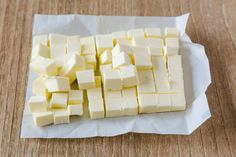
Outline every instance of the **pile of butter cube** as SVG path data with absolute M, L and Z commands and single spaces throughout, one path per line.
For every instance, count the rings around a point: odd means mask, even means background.
M 179 31 L 175 28 L 167 27 L 162 34 L 159 28 L 134 29 L 93 36 L 81 37 L 78 35 L 68 36 L 60 34 L 38 35 L 33 37 L 32 52 L 30 65 L 30 69 L 39 75 L 32 83 L 32 91 L 35 96 L 31 96 L 28 103 L 29 109 L 32 114 L 35 125 L 42 126 L 53 124 L 70 123 L 70 116 L 83 116 L 85 107 L 88 108 L 89 115 L 91 119 L 97 119 L 109 117 L 131 116 L 139 114 L 160 112 L 177 111 L 185 110 L 186 106 L 184 91 L 183 71 L 182 66 L 181 55 L 179 55 Z

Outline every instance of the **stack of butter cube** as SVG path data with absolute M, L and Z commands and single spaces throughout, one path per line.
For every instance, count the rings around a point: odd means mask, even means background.
M 84 106 L 88 107 L 89 114 L 91 119 L 96 119 L 109 117 L 128 116 L 146 113 L 177 111 L 185 110 L 186 106 L 184 91 L 184 86 L 181 56 L 179 53 L 179 31 L 175 28 L 165 28 L 163 36 L 159 28 L 147 28 L 145 29 L 134 29 L 126 31 L 113 32 L 112 34 L 103 34 L 94 36 L 80 37 L 79 35 L 69 36 L 59 34 L 39 35 L 33 37 L 33 44 L 30 66 L 31 70 L 39 74 L 32 84 L 32 90 L 34 95 L 29 99 L 29 109 L 33 116 L 34 123 L 38 126 L 43 126 L 53 124 L 70 123 L 70 116 L 82 116 L 84 112 Z

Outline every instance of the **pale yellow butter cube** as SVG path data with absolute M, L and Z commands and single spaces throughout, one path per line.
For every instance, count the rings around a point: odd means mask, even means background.
M 102 86 L 102 77 L 100 76 L 95 76 L 95 87 L 97 88 L 101 88 Z
M 146 47 L 149 45 L 149 40 L 147 38 L 141 37 L 134 37 L 132 40 L 132 44 L 133 46 Z
M 70 123 L 70 117 L 68 116 L 70 116 L 68 111 L 67 110 L 63 111 L 64 110 L 57 110 L 59 111 L 55 111 L 53 114 L 54 119 L 54 123 L 55 125 L 60 124 Z
M 157 71 L 156 69 L 153 69 L 154 76 L 155 82 L 157 93 L 169 93 L 170 91 L 170 85 L 168 77 L 168 73 L 166 69 L 166 71 L 162 70 Z
M 141 54 L 148 55 L 149 54 L 148 47 L 136 46 L 134 46 L 132 47 L 133 55 L 137 54 Z
M 40 76 L 34 80 L 32 84 L 32 90 L 33 94 L 40 96 L 46 97 L 48 99 L 51 95 L 51 93 L 49 93 L 46 87 L 45 80 L 45 78 L 41 76 Z
M 151 113 L 156 112 L 157 107 L 158 103 L 157 94 L 151 93 L 153 94 L 148 94 L 140 93 L 138 94 L 139 108 L 139 113 Z
M 128 54 L 128 55 L 132 55 L 133 54 L 133 50 L 131 46 L 127 45 L 118 44 L 112 49 L 111 53 L 112 51 L 112 56 L 114 56 L 122 52 L 124 52 Z
M 100 73 L 103 77 L 105 70 L 109 69 L 107 70 L 111 70 L 112 68 L 112 64 L 108 64 L 104 65 L 100 65 L 99 68 Z
M 170 111 L 171 107 L 171 99 L 169 94 L 157 94 L 158 100 L 158 106 L 156 112 L 166 112 Z
M 170 83 L 170 92 L 173 93 L 179 93 L 184 92 L 184 81 L 182 80 L 171 80 Z
M 44 58 L 44 57 L 39 56 L 35 58 L 30 64 L 30 66 L 31 70 L 32 70 L 42 75 L 50 76 L 54 76 L 57 75 L 58 72 L 56 64 L 54 60 L 48 58 Z
M 123 113 L 123 106 L 124 102 L 122 98 L 106 98 L 105 101 L 106 117 L 116 117 L 125 115 Z
M 165 27 L 164 33 L 164 37 L 167 38 L 178 38 L 179 36 L 179 32 L 177 28 L 171 27 L 167 27 L 166 29 Z
M 80 56 L 76 54 L 72 54 L 74 55 L 71 55 L 67 62 L 64 65 L 59 72 L 60 77 L 61 76 L 68 77 L 70 81 L 71 84 L 76 78 L 76 71 L 83 70 L 84 70 L 86 66 L 85 59 L 83 56 Z
M 124 98 L 135 97 L 137 96 L 136 89 L 137 88 L 133 87 L 131 88 L 123 88 L 122 91 L 122 95 Z
M 66 93 L 52 93 L 52 97 L 50 101 L 49 106 L 51 108 L 66 108 L 67 106 L 68 98 L 68 94 Z
M 105 116 L 105 112 L 103 99 L 93 99 L 89 100 L 88 106 L 91 120 L 92 119 L 97 119 L 104 118 Z
M 112 62 L 112 56 L 111 52 L 110 52 L 106 50 L 107 51 L 105 51 L 100 55 L 99 59 L 99 63 L 102 64 L 111 64 Z
M 181 111 L 186 109 L 186 102 L 184 93 L 175 93 L 177 94 L 172 94 L 170 95 L 171 99 L 171 106 L 170 111 Z
M 111 91 L 105 90 L 104 91 L 104 95 L 105 99 L 108 98 L 121 98 L 122 96 L 121 90 L 112 91 L 110 90 Z
M 113 43 L 112 36 L 111 34 L 106 34 L 104 35 L 96 35 L 96 41 L 97 55 L 99 56 L 106 50 L 111 51 L 113 47 Z
M 67 37 L 66 35 L 60 34 L 51 33 L 50 35 L 49 33 L 49 43 L 50 47 L 53 45 L 66 45 Z
M 168 61 L 168 68 L 169 76 L 171 80 L 176 80 L 181 79 L 182 81 L 183 77 L 182 61 L 182 60 L 180 55 L 176 55 L 172 56 L 169 56 L 167 57 Z
M 112 39 L 114 40 L 119 39 L 123 39 L 127 38 L 127 32 L 123 31 L 119 31 L 117 32 L 112 32 Z
M 130 58 L 125 52 L 120 52 L 120 53 L 114 56 L 112 56 L 112 64 L 113 68 L 118 68 L 122 66 L 129 65 L 131 63 Z
M 73 115 L 79 116 L 83 115 L 83 104 L 79 103 L 79 104 L 68 105 L 67 108 L 67 110 L 70 116 L 75 116 Z
M 126 39 L 116 39 L 116 43 L 115 41 L 116 45 L 118 45 L 116 44 L 123 45 L 132 46 L 132 40 Z
M 45 126 L 51 124 L 53 124 L 54 120 L 53 117 L 53 113 L 51 112 L 36 112 L 34 113 L 33 114 L 33 120 L 35 124 L 35 125 L 40 127 Z
M 87 89 L 87 94 L 88 100 L 95 99 L 102 99 L 103 98 L 102 93 L 102 89 L 100 88 L 94 88 L 90 89 Z
M 34 47 L 33 46 L 31 59 L 32 61 L 35 57 L 40 56 L 47 58 L 50 58 L 50 52 L 48 47 L 40 43 L 41 44 L 39 44 Z
M 154 80 L 152 70 L 138 70 L 139 85 L 138 83 L 137 87 L 137 91 L 140 93 L 154 93 L 156 92 Z
M 166 57 L 162 56 L 153 56 L 151 59 L 153 67 L 154 70 L 158 72 L 166 72 L 167 74 L 167 72 Z
M 53 58 L 54 62 L 55 60 L 56 65 L 58 68 L 59 71 L 64 64 L 65 62 L 65 56 L 60 56 L 58 57 Z
M 67 44 L 66 46 L 68 55 L 69 54 L 74 53 L 81 54 L 81 49 L 80 40 L 80 36 L 78 35 L 75 35 L 71 36 L 67 36 Z
M 168 56 L 173 55 L 178 55 L 179 47 L 179 39 L 177 38 L 165 38 L 165 44 L 164 51 L 164 55 Z
M 66 55 L 66 45 L 61 45 L 57 44 L 59 45 L 51 45 L 50 48 L 50 57 L 53 58 L 62 57 Z
M 139 83 L 138 80 L 138 76 L 136 67 L 134 65 L 130 64 L 130 65 L 120 67 L 120 71 L 122 82 L 122 86 L 125 87 L 131 87 L 135 86 Z
M 147 70 L 152 68 L 152 64 L 150 55 L 148 54 L 135 53 L 134 56 L 134 63 L 137 69 L 140 70 Z
M 146 39 L 148 40 L 148 46 L 150 47 L 163 48 L 164 46 L 164 42 L 162 38 L 150 38 Z
M 103 77 L 103 82 L 105 91 L 106 90 L 121 90 L 122 88 L 122 82 L 120 74 L 120 71 L 116 69 L 111 69 L 113 70 L 106 69 L 104 72 Z
M 96 55 L 95 54 L 92 54 L 88 55 L 84 55 L 86 63 L 86 64 L 90 64 L 94 66 L 93 69 L 96 69 L 97 60 L 96 59 Z
M 79 85 L 79 89 L 84 89 L 95 88 L 95 82 L 94 71 L 92 70 L 84 70 L 82 71 L 78 71 L 76 72 L 78 85 Z
M 160 28 L 145 28 L 145 36 L 149 38 L 161 38 L 162 34 L 161 36 L 161 32 Z
M 131 97 L 127 98 L 129 97 L 124 97 L 123 100 L 123 108 L 122 106 L 123 110 L 123 115 L 128 115 L 126 116 L 133 115 L 137 115 L 138 113 L 138 104 L 136 96 L 135 97 Z
M 95 45 L 95 43 L 94 36 L 87 36 L 85 37 L 81 37 L 80 40 L 81 45 Z
M 128 38 L 131 38 L 129 39 L 136 37 L 144 37 L 145 35 L 144 30 L 142 29 L 130 29 L 132 30 L 128 30 L 127 35 L 128 33 Z
M 96 50 L 95 41 L 93 36 L 86 36 L 88 37 L 84 37 L 80 38 L 81 47 L 81 51 L 82 55 L 95 54 L 96 54 Z
M 47 102 L 45 97 L 41 96 L 31 96 L 29 102 L 29 109 L 31 113 L 36 112 L 42 112 L 47 111 Z
M 67 77 L 55 76 L 53 77 L 48 77 L 46 80 L 46 86 L 49 92 L 66 92 L 70 91 L 70 86 L 69 79 Z
M 35 35 L 37 36 L 33 36 L 33 47 L 32 45 L 33 48 L 38 45 L 41 44 L 45 46 L 47 46 L 48 40 L 48 35 Z
M 152 57 L 155 56 L 155 57 L 158 56 L 163 56 L 163 48 L 157 47 L 148 47 L 148 51 L 150 56 Z
M 83 91 L 81 90 L 70 90 L 69 93 L 68 104 L 71 104 L 69 105 L 74 104 L 79 104 L 83 103 Z

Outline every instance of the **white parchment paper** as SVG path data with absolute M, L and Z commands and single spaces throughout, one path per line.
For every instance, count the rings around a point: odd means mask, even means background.
M 184 15 L 175 17 L 150 17 L 128 16 L 99 16 L 77 15 L 35 15 L 33 30 L 33 35 L 53 33 L 61 33 L 69 35 L 77 34 L 84 36 L 108 33 L 115 31 L 132 29 L 133 28 L 160 27 L 162 31 L 166 27 L 177 27 L 180 31 L 181 35 L 180 50 L 180 54 L 182 55 L 184 75 L 187 110 L 182 112 L 177 112 L 159 113 L 140 115 L 129 117 L 108 118 L 97 120 L 90 120 L 88 117 L 88 113 L 85 106 L 85 116 L 78 118 L 72 118 L 70 124 L 53 125 L 45 127 L 38 127 L 33 124 L 32 116 L 29 112 L 28 107 L 26 102 L 22 123 L 21 134 L 21 138 L 78 138 L 100 136 L 113 136 L 130 132 L 146 133 L 169 134 L 190 134 L 199 126 L 211 116 L 206 97 L 205 92 L 211 81 L 209 66 L 208 60 L 202 45 L 192 43 L 185 30 L 189 14 Z M 31 71 L 29 73 L 26 100 L 27 103 L 32 93 L 32 81 L 38 76 Z

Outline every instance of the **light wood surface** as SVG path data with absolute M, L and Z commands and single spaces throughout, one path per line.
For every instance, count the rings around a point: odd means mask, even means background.
M 160 156 L 180 157 L 189 156 L 205 156 L 220 157 L 236 156 L 236 0 L 161 0 L 157 1 L 153 0 L 86 0 L 82 1 L 70 0 L 1 0 L 0 3 L 0 109 L 0 156 L 20 157 L 49 156 L 133 156 Z M 25 100 L 26 86 L 28 74 L 28 67 L 31 48 L 31 37 L 33 18 L 34 13 L 53 14 L 67 14 L 72 13 L 98 15 L 129 15 L 152 16 L 174 16 L 189 12 L 191 13 L 187 28 L 187 32 L 194 42 L 205 45 L 206 52 L 210 62 L 212 79 L 212 83 L 207 92 L 207 96 L 212 114 L 211 118 L 199 128 L 191 136 L 176 136 L 148 134 L 142 134 L 130 133 L 116 137 L 108 138 L 99 137 L 95 138 L 79 139 L 20 139 L 20 130 Z

